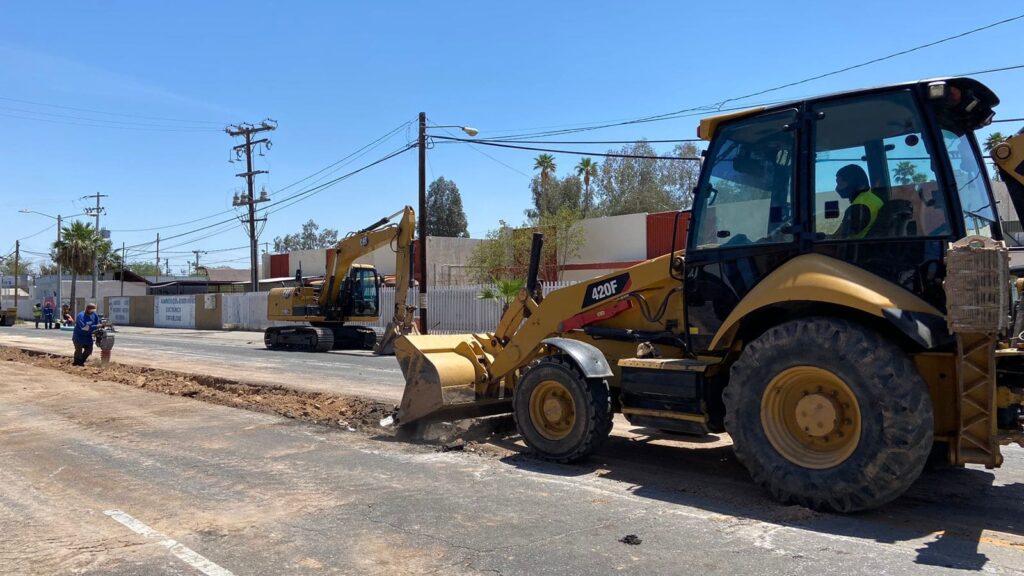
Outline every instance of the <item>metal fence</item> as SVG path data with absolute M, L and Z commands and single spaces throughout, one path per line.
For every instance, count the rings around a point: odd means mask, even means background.
M 501 314 L 501 304 L 492 300 L 483 300 L 478 297 L 484 289 L 495 287 L 484 285 L 454 287 L 431 287 L 428 291 L 428 329 L 430 333 L 439 334 L 489 332 L 495 330 Z M 379 322 L 363 324 L 382 332 L 390 320 L 394 305 L 395 289 L 388 287 L 382 289 L 380 294 L 381 314 Z M 553 282 L 542 284 L 544 293 L 573 284 L 573 282 Z M 412 291 L 409 296 L 409 305 L 417 303 L 418 293 Z

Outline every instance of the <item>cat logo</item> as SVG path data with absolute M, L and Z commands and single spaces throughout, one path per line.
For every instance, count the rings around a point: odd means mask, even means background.
M 628 272 L 617 275 L 614 277 L 595 282 L 587 286 L 582 307 L 587 308 L 597 303 L 622 293 L 626 291 L 630 284 L 630 277 Z
M 369 244 L 369 240 L 368 236 L 365 236 L 360 239 L 360 246 L 365 247 Z

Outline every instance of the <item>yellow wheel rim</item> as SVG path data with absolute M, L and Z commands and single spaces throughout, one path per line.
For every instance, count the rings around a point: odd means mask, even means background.
M 802 467 L 812 469 L 825 469 L 839 465 L 851 455 L 859 444 L 861 432 L 861 415 L 855 395 L 843 380 L 828 370 L 811 366 L 797 366 L 785 370 L 774 377 L 765 389 L 761 404 L 761 424 L 770 443 L 787 460 Z
M 565 438 L 571 431 L 575 423 L 575 405 L 571 392 L 561 383 L 555 380 L 545 380 L 536 387 L 530 396 L 530 416 L 536 430 L 546 439 L 555 441 Z

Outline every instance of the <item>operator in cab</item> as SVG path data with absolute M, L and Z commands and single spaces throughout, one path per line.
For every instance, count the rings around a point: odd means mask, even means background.
M 878 214 L 884 204 L 883 200 L 871 190 L 868 177 L 864 169 L 855 164 L 850 164 L 841 168 L 836 174 L 836 192 L 842 198 L 851 202 L 845 213 L 842 222 L 836 233 L 835 238 L 861 239 L 865 237 L 871 230 L 877 220 Z

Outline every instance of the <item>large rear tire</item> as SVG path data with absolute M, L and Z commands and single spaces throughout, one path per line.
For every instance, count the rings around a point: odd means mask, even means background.
M 746 466 L 755 482 L 769 490 L 776 499 L 820 510 L 849 512 L 874 508 L 897 498 L 920 476 L 933 445 L 933 411 L 928 389 L 907 354 L 877 333 L 845 319 L 811 318 L 791 321 L 770 329 L 749 344 L 731 369 L 730 380 L 724 392 L 726 429 L 731 434 L 738 459 Z
M 609 386 L 604 379 L 587 379 L 573 362 L 566 356 L 548 356 L 533 364 L 518 382 L 513 399 L 513 414 L 517 429 L 526 443 L 540 459 L 564 463 L 574 462 L 588 457 L 606 440 L 612 428 L 612 415 Z

